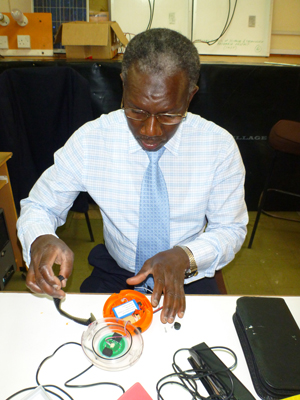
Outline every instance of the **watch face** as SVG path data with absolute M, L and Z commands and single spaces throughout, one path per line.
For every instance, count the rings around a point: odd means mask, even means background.
M 186 271 L 185 274 L 185 278 L 189 278 L 195 276 L 199 275 L 198 274 L 198 271 L 197 270 L 193 271 L 190 269 Z

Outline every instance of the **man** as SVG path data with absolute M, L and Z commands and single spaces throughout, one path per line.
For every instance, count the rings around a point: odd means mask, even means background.
M 214 278 L 215 271 L 229 263 L 240 248 L 246 236 L 247 212 L 244 200 L 244 168 L 236 143 L 229 133 L 214 124 L 186 111 L 197 90 L 200 66 L 198 52 L 192 43 L 179 33 L 166 29 L 153 29 L 135 36 L 127 46 L 122 63 L 123 99 L 124 108 L 99 118 L 82 126 L 55 155 L 55 164 L 42 175 L 33 188 L 29 197 L 21 202 L 22 208 L 17 230 L 24 250 L 24 258 L 28 266 L 27 285 L 32 291 L 61 298 L 73 266 L 73 253 L 55 234 L 56 227 L 63 224 L 74 199 L 80 191 L 87 191 L 99 206 L 103 217 L 105 245 L 98 245 L 90 252 L 89 261 L 94 267 L 93 274 L 82 283 L 81 292 L 117 292 L 128 287 L 153 292 L 150 300 L 155 308 L 164 294 L 163 308 L 160 319 L 164 323 L 172 323 L 176 316 L 183 317 L 185 309 L 185 293 L 219 293 Z M 155 167 L 156 178 L 147 178 L 153 186 L 161 180 L 160 189 L 147 189 L 150 195 L 161 196 L 159 200 L 151 198 L 153 222 L 142 222 L 145 179 L 152 157 L 163 152 Z M 54 274 L 52 268 L 53 263 L 60 264 L 60 274 L 66 279 L 61 282 Z M 145 258 L 153 239 L 160 247 Z M 161 229 L 155 230 L 157 215 L 161 221 Z M 141 236 L 150 232 L 151 238 L 144 240 Z M 161 213 L 161 203 L 166 211 Z

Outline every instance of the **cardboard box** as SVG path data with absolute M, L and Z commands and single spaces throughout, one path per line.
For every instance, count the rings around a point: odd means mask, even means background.
M 63 23 L 59 28 L 55 39 L 55 43 L 62 43 L 66 50 L 66 58 L 83 59 L 89 58 L 96 59 L 110 59 L 117 55 L 119 47 L 128 45 L 128 41 L 117 22 L 108 21 L 93 23 L 95 22 L 89 22 L 77 21 L 75 22 Z

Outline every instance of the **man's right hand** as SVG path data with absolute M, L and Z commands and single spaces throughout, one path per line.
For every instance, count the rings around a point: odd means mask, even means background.
M 32 291 L 36 293 L 44 293 L 56 298 L 61 298 L 65 297 L 65 293 L 61 288 L 66 286 L 66 281 L 72 273 L 74 255 L 70 248 L 61 240 L 53 235 L 41 235 L 31 244 L 31 261 L 26 278 L 26 286 Z M 66 279 L 61 282 L 58 277 L 55 276 L 53 270 L 53 264 L 61 265 L 59 275 L 62 275 Z

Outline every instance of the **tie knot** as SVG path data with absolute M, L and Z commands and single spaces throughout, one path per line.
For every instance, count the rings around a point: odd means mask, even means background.
M 160 159 L 165 150 L 165 147 L 163 147 L 158 150 L 159 151 L 150 152 L 146 152 L 149 158 L 151 164 L 152 163 L 158 163 L 158 162 Z

